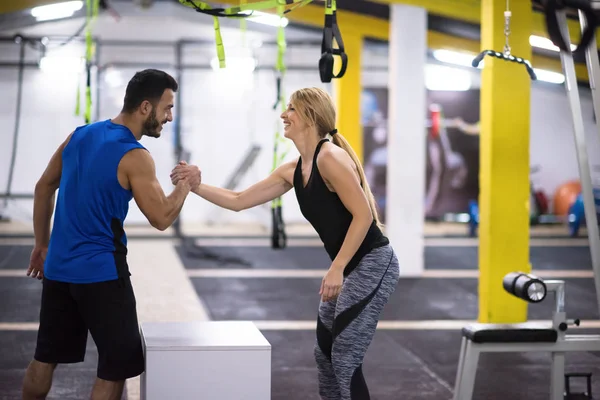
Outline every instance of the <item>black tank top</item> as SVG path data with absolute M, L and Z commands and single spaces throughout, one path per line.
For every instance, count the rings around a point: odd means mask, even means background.
M 324 245 L 326 251 L 333 262 L 343 243 L 352 219 L 352 215 L 346 208 L 336 193 L 329 190 L 319 172 L 317 165 L 317 157 L 323 143 L 330 140 L 324 139 L 317 144 L 314 156 L 310 176 L 305 187 L 302 176 L 302 159 L 298 161 L 294 174 L 294 188 L 301 212 L 317 232 Z M 364 240 L 355 254 L 344 270 L 344 276 L 348 275 L 357 265 L 363 256 L 375 248 L 386 245 L 390 242 L 383 234 L 374 219 Z

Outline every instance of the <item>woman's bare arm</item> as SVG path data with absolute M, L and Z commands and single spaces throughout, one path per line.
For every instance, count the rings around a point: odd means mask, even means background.
M 281 196 L 293 188 L 293 176 L 297 161 L 291 161 L 282 165 L 276 169 L 266 178 L 239 192 L 209 185 L 202 183 L 193 192 L 204 199 L 218 206 L 234 211 L 240 211 L 251 208 L 270 201 Z

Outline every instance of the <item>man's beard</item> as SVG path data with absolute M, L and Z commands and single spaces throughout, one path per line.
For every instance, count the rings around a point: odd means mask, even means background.
M 144 122 L 142 129 L 142 135 L 156 138 L 160 137 L 159 129 L 161 124 L 156 118 L 156 113 L 154 109 L 152 109 L 151 113 L 148 117 Z

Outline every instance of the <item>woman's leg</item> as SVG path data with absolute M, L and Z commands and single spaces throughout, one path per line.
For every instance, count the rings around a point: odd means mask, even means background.
M 326 302 L 320 301 L 317 323 L 317 340 L 314 349 L 314 354 L 317 366 L 318 372 L 319 394 L 323 400 L 340 400 L 341 398 L 339 387 L 331 361 L 331 351 L 333 338 L 332 335 L 332 328 L 336 305 L 336 300 Z
M 357 267 L 346 279 L 337 301 L 333 330 L 332 363 L 340 390 L 342 400 L 365 400 L 370 399 L 369 392 L 362 373 L 362 365 L 365 354 L 373 338 L 380 315 L 390 296 L 394 291 L 399 278 L 399 263 L 390 245 L 374 250 L 363 258 Z

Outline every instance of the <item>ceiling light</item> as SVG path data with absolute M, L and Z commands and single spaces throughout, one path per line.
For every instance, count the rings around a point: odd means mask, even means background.
M 76 11 L 80 10 L 83 6 L 83 1 L 78 0 L 76 1 L 70 1 L 52 4 L 41 6 L 36 7 L 31 10 L 31 15 L 36 18 L 37 21 L 44 21 L 65 18 L 72 16 Z
M 472 62 L 476 55 L 470 53 L 464 52 L 458 52 L 450 50 L 443 49 L 433 50 L 433 57 L 439 61 L 445 63 L 468 67 L 472 67 Z M 481 62 L 478 67 L 480 70 L 483 66 L 483 62 Z
M 60 73 L 64 74 L 77 73 L 82 71 L 85 66 L 85 60 L 81 57 L 44 56 L 40 59 L 39 66 L 42 71 L 52 73 Z
M 556 46 L 554 44 L 550 39 L 534 35 L 530 35 L 529 42 L 531 46 L 544 49 L 558 52 L 560 49 Z M 576 49 L 576 45 L 572 44 L 570 44 L 571 50 L 575 50 Z
M 278 27 L 286 27 L 290 21 L 287 18 L 272 14 L 266 13 L 260 11 L 244 12 L 249 15 L 246 20 L 267 25 Z
M 437 65 L 433 65 L 426 65 L 425 76 L 425 85 L 428 90 L 437 91 L 465 91 L 471 89 L 471 73 L 465 70 Z
M 551 71 L 537 69 L 533 69 L 537 77 L 537 80 L 551 83 L 560 84 L 561 84 L 565 82 L 565 78 L 563 74 L 562 73 L 558 73 Z

